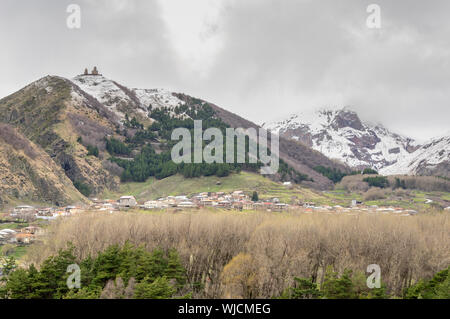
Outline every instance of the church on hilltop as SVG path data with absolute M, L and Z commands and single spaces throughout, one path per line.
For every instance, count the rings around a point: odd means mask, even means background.
M 100 76 L 103 74 L 99 74 L 98 70 L 96 66 L 94 66 L 93 71 L 92 69 L 91 73 L 89 73 L 87 68 L 85 68 L 84 73 L 83 75 L 88 76 L 86 75 Z

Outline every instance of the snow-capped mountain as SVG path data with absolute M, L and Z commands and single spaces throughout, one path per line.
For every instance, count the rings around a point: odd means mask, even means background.
M 385 175 L 400 174 L 431 175 L 435 175 L 450 178 L 450 131 L 449 134 L 440 137 L 434 138 L 427 142 L 414 152 L 403 158 L 402 158 L 396 163 L 390 166 L 383 168 L 380 172 Z
M 146 115 L 150 105 L 152 108 L 169 107 L 169 108 L 185 104 L 171 92 L 164 89 L 130 89 L 100 75 L 79 75 L 70 80 L 82 90 L 96 99 L 119 117 L 119 119 L 123 119 L 128 110 L 132 109 Z
M 322 109 L 318 111 L 293 115 L 279 122 L 262 124 L 265 128 L 282 136 L 302 142 L 330 158 L 337 159 L 355 168 L 364 168 L 369 167 L 379 170 L 396 163 L 401 159 L 408 157 L 419 147 L 414 140 L 391 132 L 387 129 L 380 125 L 375 125 L 361 121 L 358 114 L 346 108 L 335 110 Z

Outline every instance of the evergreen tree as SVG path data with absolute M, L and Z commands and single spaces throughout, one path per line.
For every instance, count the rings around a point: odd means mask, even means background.
M 176 281 L 176 287 L 178 288 L 182 288 L 186 283 L 186 275 L 184 267 L 183 267 L 180 259 L 178 254 L 176 250 L 173 249 L 169 251 L 167 264 L 165 272 L 165 277 L 169 279 L 175 279 Z
M 322 288 L 323 294 L 326 299 L 354 299 L 358 297 L 355 292 L 353 288 L 353 283 L 351 277 L 351 270 L 345 270 L 341 277 L 329 267 L 326 272 L 324 282 Z
M 422 280 L 417 283 L 406 290 L 405 295 L 407 299 L 450 299 L 450 289 L 449 291 L 450 283 L 450 266 L 444 270 L 437 273 L 432 279 L 428 281 Z
M 147 277 L 140 283 L 136 284 L 135 289 L 135 293 L 134 297 L 138 299 L 167 299 L 172 298 L 176 291 L 170 284 L 166 277 L 160 277 L 153 281 Z
M 313 282 L 312 279 L 302 278 L 294 278 L 295 283 L 294 286 L 289 289 L 287 298 L 292 299 L 316 299 L 321 297 L 321 293 L 318 288 L 316 283 Z

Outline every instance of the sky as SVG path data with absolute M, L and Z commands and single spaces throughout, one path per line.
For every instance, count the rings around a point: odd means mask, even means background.
M 349 107 L 358 113 L 363 120 L 382 124 L 393 131 L 422 141 L 450 132 L 450 0 L 423 1 L 419 0 L 345 0 L 162 0 L 0 0 L 0 97 L 6 96 L 48 74 L 70 78 L 95 65 L 103 75 L 129 87 L 148 88 L 164 88 L 202 98 L 259 124 L 286 117 L 291 114 L 325 108 Z M 66 10 L 71 3 L 80 7 L 80 28 L 68 28 L 67 20 L 73 13 Z M 380 9 L 380 28 L 368 28 L 367 19 L 373 15 L 366 8 L 375 3 Z

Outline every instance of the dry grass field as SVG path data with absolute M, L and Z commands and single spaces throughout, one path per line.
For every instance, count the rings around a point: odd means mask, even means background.
M 155 213 L 121 212 L 112 214 L 95 212 L 58 220 L 50 226 L 44 240 L 33 247 L 25 259 L 26 263 L 40 264 L 46 257 L 55 254 L 69 242 L 75 244 L 77 257 L 94 256 L 112 244 L 122 244 L 128 241 L 136 245 L 143 245 L 147 249 L 161 248 L 165 250 L 172 248 L 177 249 L 187 270 L 189 280 L 202 283 L 205 288 L 199 297 L 255 297 L 268 298 L 278 295 L 287 287 L 291 285 L 294 277 L 312 277 L 318 283 L 323 281 L 325 270 L 331 266 L 336 272 L 343 272 L 346 268 L 364 276 L 368 265 L 377 264 L 381 266 L 382 280 L 390 294 L 399 295 L 404 288 L 423 278 L 428 278 L 450 265 L 450 217 L 448 213 L 434 212 L 408 217 L 401 217 L 393 215 L 381 215 L 371 216 L 363 213 L 355 215 L 303 214 L 298 212 L 282 213 L 251 212 L 247 213 L 211 211 L 194 211 L 190 212 L 161 212 Z

